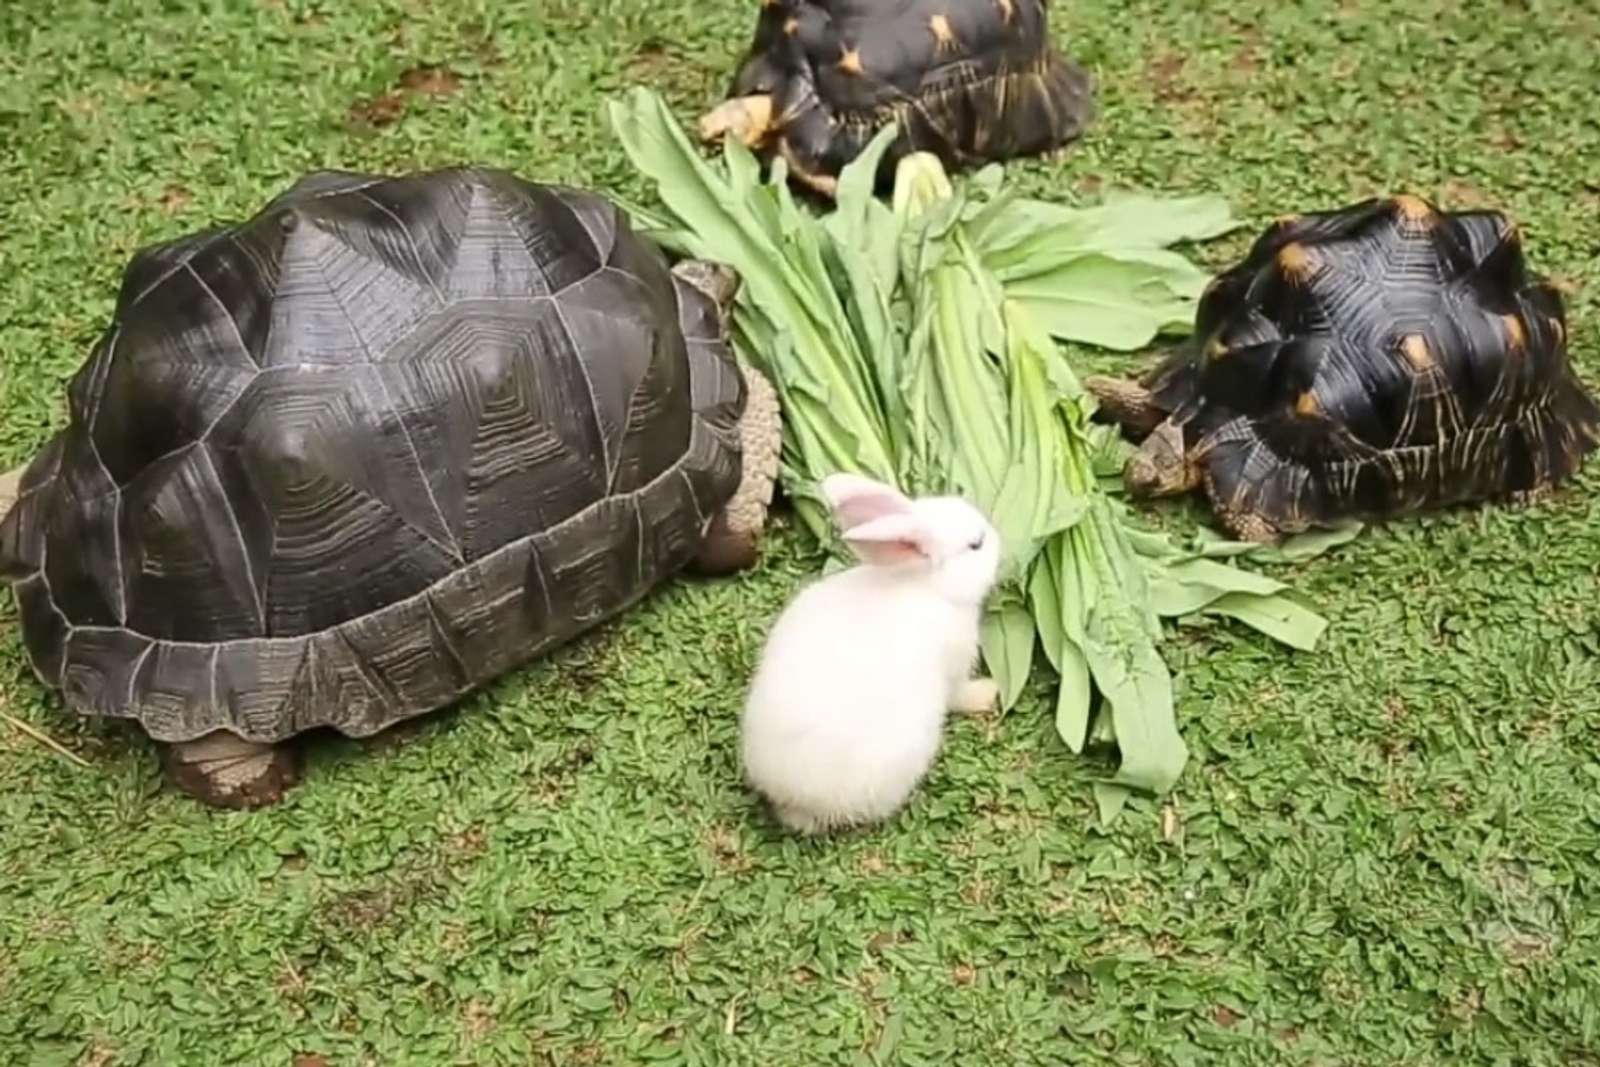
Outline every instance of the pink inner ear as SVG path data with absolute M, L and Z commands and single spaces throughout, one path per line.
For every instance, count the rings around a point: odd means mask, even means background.
M 895 514 L 881 517 L 850 528 L 843 535 L 846 542 L 859 558 L 872 565 L 895 565 L 914 562 L 926 562 L 932 560 L 932 547 L 925 529 L 917 519 L 910 515 Z
M 912 502 L 893 487 L 859 475 L 841 473 L 828 476 L 821 482 L 821 490 L 828 501 L 841 530 L 849 531 L 858 526 L 891 515 L 909 515 L 912 510 Z

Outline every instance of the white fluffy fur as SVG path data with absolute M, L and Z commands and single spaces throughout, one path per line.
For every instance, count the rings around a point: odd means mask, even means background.
M 804 834 L 881 821 L 899 810 L 929 770 L 939 750 L 947 711 L 982 711 L 997 700 L 993 681 L 970 677 L 978 655 L 978 629 L 983 601 L 996 579 L 1000 537 L 980 511 L 960 499 L 946 497 L 909 500 L 890 487 L 851 475 L 834 475 L 821 486 L 847 541 L 864 563 L 808 585 L 774 623 L 750 687 L 741 723 L 741 755 L 747 782 L 770 801 L 781 823 Z

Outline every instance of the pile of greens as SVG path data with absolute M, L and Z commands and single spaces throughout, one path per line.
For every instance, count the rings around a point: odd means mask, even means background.
M 1057 344 L 1064 341 L 1127 350 L 1148 345 L 1160 332 L 1187 331 L 1208 274 L 1168 246 L 1218 235 L 1236 227 L 1226 204 L 1214 199 L 1120 195 L 1092 208 L 1073 208 L 1012 195 L 997 164 L 955 185 L 931 155 L 910 155 L 897 168 L 892 204 L 874 196 L 873 178 L 894 131 L 887 129 L 841 174 L 833 210 L 819 215 L 796 205 L 780 158 L 764 180 L 753 154 L 730 140 L 717 161 L 698 154 L 658 94 L 640 87 L 610 106 L 612 123 L 632 163 L 653 186 L 665 211 L 628 207 L 637 225 L 671 251 L 732 265 L 744 281 L 732 318 L 735 350 L 773 379 L 785 421 L 781 485 L 810 531 L 842 555 L 816 486 L 827 473 L 847 470 L 890 482 L 913 494 L 959 493 L 986 509 L 1005 539 L 1003 575 L 983 621 L 982 654 L 1009 710 L 1021 696 L 1039 646 L 1059 679 L 1054 710 L 1058 732 L 1075 753 L 1092 741 L 1114 745 L 1121 760 L 1114 776 L 1095 785 L 1104 819 L 1114 818 L 1132 788 L 1164 794 L 1180 776 L 1189 755 L 1175 725 L 1171 676 L 1158 651 L 1162 618 L 1204 612 L 1232 617 L 1298 649 L 1314 648 L 1327 623 L 1287 595 L 1283 584 L 1221 562 L 1252 548 L 1215 539 L 1184 548 L 1137 524 L 1115 494 L 1123 449 L 1114 431 L 1089 421 L 1093 406 Z

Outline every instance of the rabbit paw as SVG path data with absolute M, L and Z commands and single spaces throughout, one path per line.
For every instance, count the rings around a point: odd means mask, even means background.
M 808 837 L 827 833 L 831 828 L 830 823 L 825 818 L 803 810 L 785 805 L 773 805 L 773 813 L 781 825 L 790 830 Z
M 997 683 L 989 678 L 972 678 L 964 681 L 957 688 L 953 703 L 953 710 L 967 714 L 980 714 L 995 710 L 999 702 L 999 691 Z

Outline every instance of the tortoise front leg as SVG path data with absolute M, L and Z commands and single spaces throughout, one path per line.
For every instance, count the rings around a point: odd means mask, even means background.
M 1286 534 L 1259 512 L 1250 511 L 1236 512 L 1219 506 L 1215 512 L 1225 531 L 1236 540 L 1269 546 L 1279 544 Z
M 1137 439 L 1144 438 L 1166 419 L 1169 413 L 1157 406 L 1151 390 L 1138 381 L 1091 374 L 1083 379 L 1083 388 L 1094 397 L 1100 409 L 1124 431 Z
M 1226 533 L 1236 540 L 1270 546 L 1280 543 L 1288 531 L 1264 515 L 1256 503 L 1239 500 L 1237 495 L 1232 499 L 1222 493 L 1208 472 L 1202 475 L 1202 488 L 1212 504 L 1214 514 Z
M 746 404 L 739 423 L 742 453 L 740 482 L 726 506 L 714 516 L 692 565 L 698 573 L 710 576 L 727 575 L 754 566 L 778 474 L 782 434 L 779 402 L 775 389 L 762 373 L 746 363 L 739 365 L 747 390 Z
M 250 809 L 275 804 L 300 778 L 300 760 L 296 748 L 288 743 L 272 744 L 247 741 L 227 731 L 219 730 L 191 741 L 160 744 L 163 767 L 169 780 L 181 791 L 210 806 L 235 809 Z

